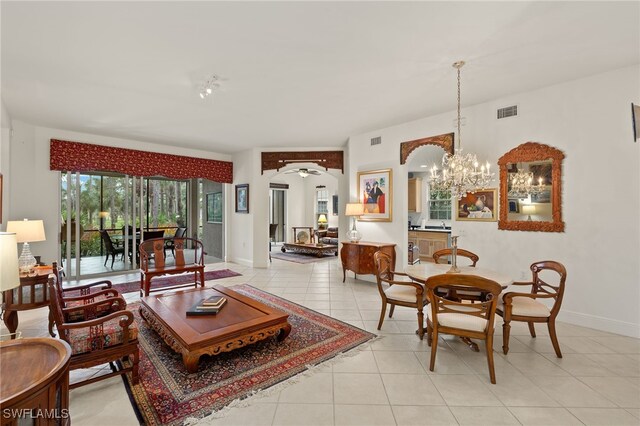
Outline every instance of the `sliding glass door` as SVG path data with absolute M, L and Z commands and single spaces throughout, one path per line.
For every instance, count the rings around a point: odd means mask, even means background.
M 76 279 L 88 276 L 103 275 L 137 269 L 137 246 L 147 230 L 164 230 L 166 236 L 172 235 L 179 226 L 187 226 L 187 196 L 189 188 L 188 181 L 181 181 L 158 178 L 140 178 L 108 173 L 63 173 L 61 178 L 60 258 L 68 279 Z

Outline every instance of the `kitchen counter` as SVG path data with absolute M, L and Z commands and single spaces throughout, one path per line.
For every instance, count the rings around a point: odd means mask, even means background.
M 436 228 L 417 228 L 415 229 L 410 229 L 409 232 L 431 232 L 448 233 L 450 234 L 451 233 L 451 229 Z

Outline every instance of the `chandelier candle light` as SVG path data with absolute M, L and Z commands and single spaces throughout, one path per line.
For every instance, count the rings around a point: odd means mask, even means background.
M 350 242 L 356 243 L 360 241 L 362 237 L 361 233 L 356 229 L 357 217 L 364 215 L 364 204 L 358 203 L 347 203 L 345 215 L 348 216 L 352 216 L 352 227 L 350 231 L 348 231 L 347 236 Z
M 7 232 L 16 234 L 17 238 L 17 242 L 23 242 L 23 248 L 19 260 L 19 265 L 20 273 L 27 274 L 34 268 L 37 262 L 30 250 L 29 243 L 32 242 L 46 241 L 44 228 L 42 220 L 31 220 L 25 219 L 22 221 L 8 221 L 7 226 Z
M 543 184 L 543 178 L 539 176 L 538 185 L 533 185 L 534 176 L 532 172 L 526 172 L 522 169 L 518 169 L 517 173 L 510 173 L 510 188 L 508 192 L 508 196 L 523 199 L 531 195 L 539 194 L 544 189 Z
M 460 200 L 468 193 L 473 193 L 478 190 L 485 189 L 492 180 L 494 175 L 490 170 L 490 165 L 487 161 L 486 164 L 480 165 L 475 154 L 467 153 L 463 153 L 461 142 L 461 86 L 460 69 L 466 63 L 463 61 L 459 61 L 452 64 L 457 71 L 457 119 L 458 147 L 453 155 L 447 153 L 443 156 L 442 163 L 442 171 L 435 164 L 431 169 L 430 186 L 432 190 L 439 192 L 451 191 L 452 196 Z

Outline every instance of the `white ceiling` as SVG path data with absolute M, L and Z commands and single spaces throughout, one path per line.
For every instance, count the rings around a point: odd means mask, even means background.
M 640 3 L 636 2 L 317 2 L 1 2 L 1 95 L 12 118 L 46 126 L 232 154 L 250 147 L 300 147 L 341 146 L 352 135 L 455 109 L 455 71 L 450 65 L 460 58 L 468 62 L 463 69 L 463 106 L 614 69 L 640 63 Z M 212 72 L 223 79 L 222 89 L 203 101 L 198 97 L 198 85 Z

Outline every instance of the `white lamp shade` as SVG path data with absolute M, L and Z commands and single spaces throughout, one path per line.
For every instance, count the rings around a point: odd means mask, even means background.
M 536 213 L 536 209 L 535 205 L 534 205 L 527 204 L 522 206 L 522 213 L 525 214 L 529 215 L 534 214 Z
M 17 238 L 15 233 L 0 232 L 0 291 L 8 290 L 19 286 L 20 282 L 19 276 L 18 253 Z
M 364 213 L 364 204 L 358 203 L 347 203 L 346 206 L 346 210 L 345 215 L 348 216 L 362 216 Z
M 7 226 L 7 233 L 15 233 L 17 237 L 17 242 L 21 243 L 28 242 L 28 243 L 42 241 L 46 241 L 43 220 L 28 220 L 26 219 L 22 221 L 8 221 Z

